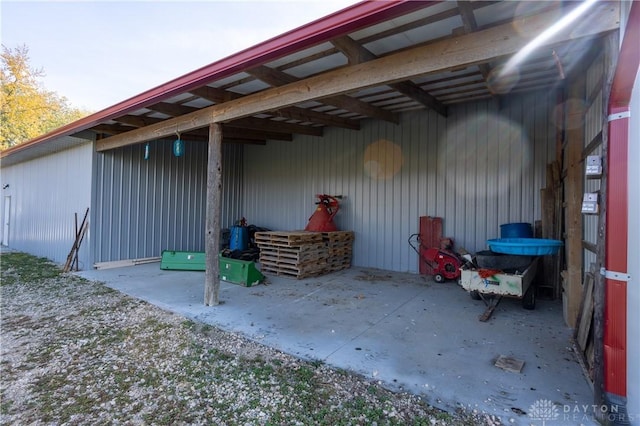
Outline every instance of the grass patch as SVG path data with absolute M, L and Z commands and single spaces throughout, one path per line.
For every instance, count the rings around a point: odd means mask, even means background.
M 169 313 L 96 283 L 68 274 L 62 274 L 57 266 L 47 260 L 20 253 L 1 254 L 2 294 L 1 298 L 3 343 L 14 344 L 11 363 L 2 361 L 0 380 L 0 424 L 7 424 L 188 424 L 306 424 L 329 425 L 379 424 L 392 425 L 472 425 L 463 415 L 440 412 L 415 399 L 393 393 L 348 371 L 330 368 L 321 360 L 304 361 L 260 346 L 237 335 Z
M 6 253 L 0 254 L 0 268 L 1 286 L 7 286 L 12 285 L 19 281 L 28 283 L 37 284 L 48 279 L 59 277 L 62 273 L 60 268 L 46 258 L 36 257 L 28 254 L 17 252 Z

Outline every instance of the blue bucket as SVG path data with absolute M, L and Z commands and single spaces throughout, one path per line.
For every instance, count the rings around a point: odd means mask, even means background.
M 247 227 L 241 226 L 232 226 L 231 229 L 229 247 L 232 251 L 235 250 L 239 250 L 243 251 L 248 249 L 248 232 Z
M 532 227 L 530 223 L 509 223 L 507 224 L 500 225 L 501 231 L 501 238 L 533 238 L 533 232 Z

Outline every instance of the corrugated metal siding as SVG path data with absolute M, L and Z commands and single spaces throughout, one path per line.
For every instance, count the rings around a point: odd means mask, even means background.
M 246 146 L 244 176 L 245 189 L 244 212 L 251 223 L 277 230 L 303 229 L 314 208 L 315 194 L 322 193 L 345 196 L 336 221 L 340 229 L 354 230 L 356 234 L 353 261 L 355 265 L 399 271 L 417 272 L 418 264 L 417 256 L 408 245 L 407 238 L 418 231 L 419 216 L 427 215 L 444 217 L 444 235 L 453 237 L 457 245 L 472 251 L 486 249 L 486 239 L 499 237 L 499 224 L 514 222 L 533 222 L 540 218 L 539 190 L 545 185 L 546 165 L 555 158 L 555 129 L 551 119 L 555 98 L 553 93 L 537 93 L 524 96 L 513 96 L 500 111 L 493 100 L 450 107 L 449 118 L 444 118 L 431 111 L 419 111 L 403 114 L 400 125 L 377 121 L 364 121 L 360 131 L 326 129 L 324 137 L 296 137 L 294 142 L 270 142 L 265 146 Z M 394 164 L 400 165 L 396 173 L 385 174 Z
M 150 142 L 150 158 L 144 161 L 144 145 L 138 145 L 96 154 L 94 247 L 95 261 L 99 262 L 159 256 L 163 250 L 204 251 L 207 144 L 202 142 L 186 142 L 184 156 L 177 158 L 172 154 L 172 140 Z M 223 149 L 223 191 L 222 226 L 229 227 L 240 215 L 242 180 L 242 146 L 224 144 Z
M 9 248 L 48 258 L 60 264 L 64 263 L 75 239 L 75 227 L 74 214 L 78 213 L 78 222 L 82 221 L 83 216 L 91 201 L 91 177 L 93 146 L 91 141 L 74 148 L 7 167 L 3 167 L 1 172 L 2 186 L 9 185 L 2 193 L 0 214 L 4 216 L 5 212 L 4 205 L 6 197 L 10 197 L 10 213 Z M 89 250 L 90 232 L 83 241 L 79 254 L 79 265 L 82 270 L 90 266 Z

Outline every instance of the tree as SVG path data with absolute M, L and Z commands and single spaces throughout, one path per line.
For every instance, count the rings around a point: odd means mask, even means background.
M 33 68 L 29 63 L 28 49 L 26 45 L 19 46 L 14 49 L 8 48 L 2 45 L 1 63 L 0 98 L 0 151 L 24 142 L 48 132 L 85 116 L 88 112 L 71 107 L 66 98 L 44 88 L 40 80 L 44 75 L 44 70 Z

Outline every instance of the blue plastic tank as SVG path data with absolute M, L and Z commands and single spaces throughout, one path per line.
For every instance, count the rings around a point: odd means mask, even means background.
M 229 248 L 233 251 L 234 250 L 239 250 L 243 251 L 248 249 L 248 240 L 249 242 L 248 234 L 248 230 L 246 226 L 232 226 L 231 229 Z
M 500 225 L 501 231 L 501 238 L 533 238 L 533 231 L 531 223 L 509 223 L 507 224 Z

